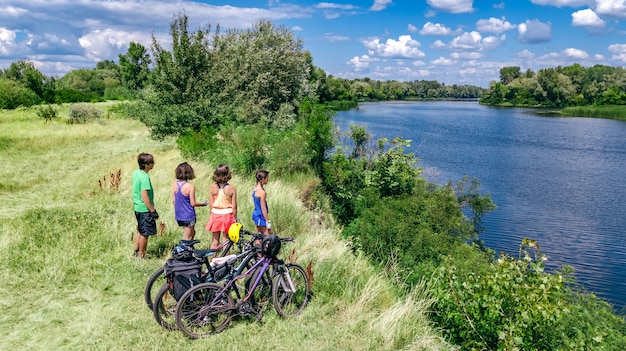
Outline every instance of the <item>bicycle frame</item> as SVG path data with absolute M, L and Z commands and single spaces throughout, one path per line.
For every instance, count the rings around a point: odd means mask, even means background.
M 235 283 L 238 280 L 246 277 L 260 268 L 260 272 L 250 288 L 248 293 L 243 299 L 238 301 L 238 304 L 248 301 L 257 287 L 259 282 L 269 266 L 272 260 L 266 257 L 263 257 L 256 262 L 251 268 L 244 272 L 232 277 L 229 280 L 209 304 L 202 307 L 197 315 L 204 315 L 204 311 L 211 309 L 214 305 L 217 302 L 234 287 L 239 299 L 239 293 Z M 253 252 L 241 263 L 243 264 L 253 258 L 257 253 Z M 234 305 L 232 309 L 237 308 Z

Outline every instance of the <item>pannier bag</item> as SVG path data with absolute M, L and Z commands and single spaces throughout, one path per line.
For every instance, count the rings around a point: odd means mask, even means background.
M 166 261 L 164 268 L 166 276 L 170 285 L 171 290 L 175 299 L 178 301 L 187 290 L 196 285 L 202 283 L 201 274 L 202 263 L 195 261 L 183 261 L 171 258 Z

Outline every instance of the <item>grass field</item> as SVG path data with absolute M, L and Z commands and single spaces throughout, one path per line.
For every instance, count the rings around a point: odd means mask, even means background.
M 158 326 L 143 300 L 143 289 L 148 276 L 163 264 L 173 246 L 183 235 L 174 220 L 170 189 L 175 167 L 182 161 L 190 161 L 197 174 L 196 184 L 199 201 L 206 197 L 214 164 L 203 164 L 181 158 L 173 140 L 155 142 L 141 123 L 110 113 L 107 118 L 87 124 L 64 124 L 65 107 L 60 110 L 61 117 L 49 124 L 37 115 L 35 109 L 0 111 L 0 247 L 1 308 L 0 324 L 5 325 L 1 348 L 8 350 L 171 350 L 186 349 L 223 350 L 450 350 L 455 348 L 441 339 L 425 317 L 430 305 L 422 287 L 407 295 L 398 294 L 393 278 L 373 269 L 363 257 L 355 257 L 327 217 L 308 211 L 301 203 L 298 182 L 272 177 L 267 189 L 274 227 L 281 234 L 294 236 L 298 262 L 305 266 L 310 262 L 314 271 L 313 300 L 301 315 L 292 319 L 280 319 L 273 310 L 266 313 L 262 323 L 238 318 L 225 332 L 200 340 L 189 340 L 178 331 L 166 331 Z M 150 173 L 155 190 L 155 202 L 165 229 L 162 235 L 149 239 L 147 260 L 132 257 L 132 237 L 135 225 L 130 192 L 130 177 L 136 166 L 136 157 L 141 151 L 155 154 L 155 168 Z M 240 217 L 246 228 L 252 229 L 250 193 L 254 185 L 252 175 L 237 174 L 231 181 L 239 190 Z M 198 247 L 208 247 L 209 235 L 203 229 L 209 215 L 204 208 L 198 208 L 197 238 L 203 241 Z M 94 104 L 105 111 L 110 104 Z

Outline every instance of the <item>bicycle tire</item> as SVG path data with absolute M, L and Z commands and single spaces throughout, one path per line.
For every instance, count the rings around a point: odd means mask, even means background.
M 154 298 L 160 289 L 160 285 L 154 283 L 161 277 L 165 278 L 164 273 L 165 268 L 163 266 L 153 273 L 151 277 L 148 280 L 144 289 L 144 296 L 147 307 L 152 311 L 153 309 L 154 301 L 153 296 Z
M 188 337 L 195 339 L 218 333 L 227 328 L 231 320 L 231 316 L 234 309 L 234 304 L 232 296 L 228 293 L 223 294 L 222 298 L 212 307 L 209 306 L 216 296 L 223 288 L 222 286 L 214 283 L 202 283 L 186 291 L 178 301 L 175 316 L 177 328 Z
M 308 303 L 310 298 L 310 283 L 305 271 L 299 264 L 291 263 L 278 268 L 279 273 L 275 276 L 272 287 L 272 302 L 278 314 L 282 317 L 292 317 L 301 313 Z M 296 291 L 290 291 L 286 276 L 286 272 L 288 272 L 294 287 Z
M 170 330 L 175 330 L 177 329 L 175 317 L 176 307 L 177 302 L 170 290 L 168 282 L 164 283 L 155 297 L 153 309 L 153 313 L 157 323 L 165 329 Z

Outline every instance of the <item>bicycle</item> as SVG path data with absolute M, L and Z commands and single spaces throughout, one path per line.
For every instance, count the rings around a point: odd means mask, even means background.
M 252 249 L 252 243 L 244 240 L 240 240 L 241 224 L 233 226 L 229 233 L 229 240 L 237 244 L 240 250 L 240 254 L 232 254 L 225 256 L 212 258 L 209 262 L 208 255 L 195 257 L 197 264 L 202 261 L 202 265 L 207 268 L 202 271 L 201 280 L 205 282 L 218 282 L 227 278 L 228 273 L 232 271 L 237 261 L 241 262 L 236 267 L 234 271 L 240 273 L 249 266 L 250 259 L 246 260 L 244 259 Z M 173 330 L 177 328 L 173 318 L 177 302 L 173 284 L 168 277 L 168 281 L 163 284 L 160 289 L 155 298 L 155 302 L 153 306 L 153 313 L 157 323 L 166 329 Z
M 164 271 L 166 267 L 162 266 L 150 276 L 144 289 L 144 298 L 147 306 L 152 312 L 155 299 L 151 298 L 156 295 L 160 289 L 159 285 L 154 283 L 161 278 L 165 279 Z M 197 257 L 206 257 L 207 260 L 217 252 L 221 250 L 222 257 L 226 255 L 235 243 L 229 239 L 221 243 L 219 247 L 215 249 L 203 250 L 196 250 L 194 247 L 195 244 L 200 243 L 200 240 L 180 240 L 179 245 L 184 244 L 193 247 Z
M 263 283 L 263 278 L 272 266 L 271 281 L 271 295 L 272 301 L 280 317 L 290 317 L 299 314 L 307 304 L 310 297 L 310 285 L 305 271 L 296 263 L 286 264 L 276 257 L 280 250 L 281 243 L 293 241 L 293 238 L 281 238 L 274 235 L 266 236 L 260 233 L 253 234 L 253 240 L 261 240 L 261 247 L 250 252 L 247 257 L 259 257 L 259 253 L 263 254 L 247 271 L 236 274 L 232 274 L 223 286 L 212 282 L 202 283 L 188 290 L 178 302 L 175 315 L 177 328 L 190 338 L 198 338 L 221 332 L 227 328 L 234 316 L 244 317 L 254 315 L 259 322 L 262 318 L 262 312 L 263 306 L 258 299 L 257 290 L 266 287 L 268 283 Z M 246 286 L 246 294 L 243 298 L 236 283 L 242 279 L 247 279 Z

